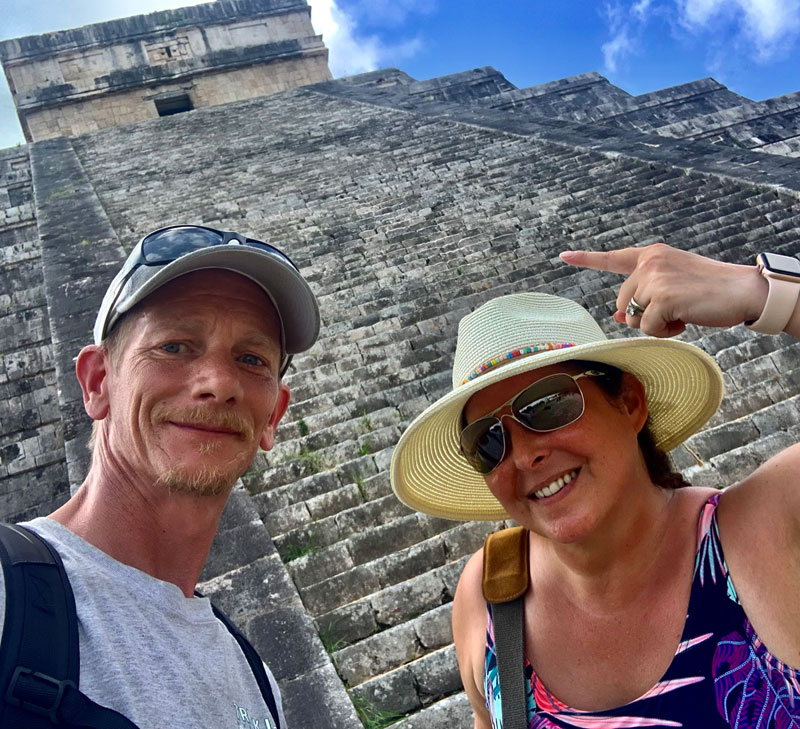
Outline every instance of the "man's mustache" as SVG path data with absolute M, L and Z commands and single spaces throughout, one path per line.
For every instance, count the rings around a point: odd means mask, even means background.
M 241 416 L 231 411 L 220 411 L 209 407 L 199 406 L 191 408 L 178 408 L 165 405 L 159 405 L 154 408 L 153 415 L 155 422 L 171 422 L 184 425 L 197 426 L 215 429 L 233 431 L 244 440 L 251 440 L 253 433 L 253 426 Z

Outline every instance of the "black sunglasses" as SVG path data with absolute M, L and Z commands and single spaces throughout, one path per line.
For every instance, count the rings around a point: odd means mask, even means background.
M 126 262 L 127 272 L 119 280 L 106 319 L 100 339 L 105 339 L 110 329 L 108 322 L 112 320 L 112 315 L 116 308 L 119 298 L 127 283 L 141 266 L 157 266 L 169 264 L 184 256 L 199 250 L 214 246 L 226 245 L 234 243 L 259 249 L 276 256 L 292 266 L 295 270 L 299 270 L 292 260 L 279 249 L 267 243 L 243 236 L 235 232 L 223 231 L 203 226 L 187 225 L 177 225 L 163 228 L 155 231 L 142 238 L 133 255 Z M 282 353 L 281 375 L 285 372 L 291 359 L 286 353 Z
M 467 425 L 462 431 L 460 437 L 460 448 L 469 463 L 478 473 L 486 475 L 498 466 L 506 454 L 506 436 L 502 418 L 509 417 L 532 432 L 550 432 L 567 426 L 578 420 L 584 412 L 585 401 L 577 380 L 584 377 L 603 377 L 605 373 L 595 370 L 588 370 L 576 375 L 561 373 L 550 375 L 534 382 L 490 413 Z M 494 415 L 510 404 L 511 415 Z

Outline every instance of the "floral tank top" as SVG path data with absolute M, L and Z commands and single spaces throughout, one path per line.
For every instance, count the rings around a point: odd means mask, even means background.
M 638 699 L 617 708 L 594 712 L 572 709 L 552 695 L 535 674 L 526 655 L 524 669 L 529 729 L 569 728 L 594 729 L 634 729 L 642 727 L 686 727 L 694 729 L 800 729 L 800 671 L 782 663 L 769 653 L 752 628 L 739 602 L 723 555 L 716 518 L 716 509 L 721 493 L 711 497 L 702 510 L 698 527 L 698 546 L 688 612 L 681 640 L 672 663 L 658 683 Z M 489 608 L 484 674 L 484 691 L 493 729 L 502 728 L 502 710 L 494 642 L 494 628 Z

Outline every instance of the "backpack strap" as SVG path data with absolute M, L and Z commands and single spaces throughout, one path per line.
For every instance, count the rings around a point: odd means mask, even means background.
M 273 693 L 272 686 L 267 675 L 263 662 L 255 649 L 234 624 L 229 620 L 225 614 L 212 604 L 212 609 L 214 614 L 225 626 L 238 643 L 252 671 L 272 718 L 273 725 L 270 729 L 281 729 L 277 704 Z M 203 597 L 198 591 L 194 593 L 199 597 Z
M 524 597 L 529 585 L 529 564 L 528 531 L 520 527 L 514 527 L 488 535 L 485 541 L 482 586 L 484 599 L 490 604 L 494 626 L 495 650 L 501 696 L 503 729 L 527 729 L 527 707 L 524 672 Z
M 0 524 L 0 557 L 5 585 L 5 614 L 0 645 L 0 726 L 30 729 L 52 729 L 53 725 L 75 729 L 137 729 L 136 725 L 116 711 L 99 705 L 78 690 L 79 676 L 79 645 L 77 617 L 73 593 L 59 555 L 47 541 L 22 526 Z

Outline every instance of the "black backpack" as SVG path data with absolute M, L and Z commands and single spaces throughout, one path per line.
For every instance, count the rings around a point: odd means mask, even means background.
M 71 729 L 137 729 L 135 724 L 118 712 L 94 702 L 79 690 L 79 649 L 77 617 L 73 593 L 60 557 L 47 541 L 22 526 L 0 524 L 0 560 L 5 581 L 6 600 L 4 625 L 0 645 L 0 729 L 51 729 L 55 726 Z M 275 726 L 280 729 L 276 702 L 261 659 L 247 640 L 215 606 L 214 614 L 228 629 L 240 646 L 256 679 Z

